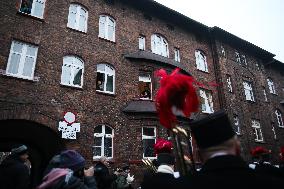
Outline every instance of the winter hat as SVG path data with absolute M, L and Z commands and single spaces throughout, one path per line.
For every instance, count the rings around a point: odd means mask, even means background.
M 205 149 L 213 146 L 218 145 L 228 140 L 233 137 L 235 133 L 231 125 L 231 123 L 225 111 L 221 110 L 217 112 L 216 112 L 198 120 L 196 120 L 190 123 L 190 127 L 195 140 L 199 148 Z
M 60 167 L 63 168 L 68 168 L 74 171 L 77 171 L 83 168 L 84 168 L 85 164 L 85 160 L 79 153 L 74 150 L 68 150 L 61 152 L 60 157 Z
M 28 153 L 28 149 L 26 145 L 20 144 L 22 145 L 18 145 L 11 150 L 12 155 L 13 154 L 22 155 Z

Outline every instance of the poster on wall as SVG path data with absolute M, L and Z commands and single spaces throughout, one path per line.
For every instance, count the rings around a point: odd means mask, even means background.
M 76 139 L 76 133 L 79 132 L 80 132 L 80 123 L 76 123 L 76 114 L 71 112 L 66 112 L 64 115 L 64 121 L 60 121 L 59 124 L 58 130 L 62 132 L 62 138 L 67 139 Z

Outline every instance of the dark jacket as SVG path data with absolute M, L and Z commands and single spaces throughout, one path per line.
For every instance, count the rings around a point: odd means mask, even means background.
M 116 175 L 110 175 L 109 171 L 107 167 L 107 166 L 100 162 L 98 162 L 94 167 L 94 174 L 97 184 L 97 185 L 99 189 L 112 189 L 114 187 L 116 178 L 117 178 Z
M 274 166 L 267 162 L 263 162 L 261 163 L 255 164 L 255 169 L 254 169 L 257 173 L 270 176 L 274 176 L 276 177 L 283 178 L 284 180 L 284 175 L 281 174 L 283 174 L 280 169 L 281 168 L 278 168 Z
M 153 174 L 153 176 L 148 175 L 146 178 L 145 176 L 141 184 L 141 189 L 170 189 L 177 188 L 177 180 L 172 174 L 166 173 L 158 173 L 160 172 Z
M 210 159 L 203 165 L 201 170 L 197 174 L 190 178 L 183 179 L 183 188 L 212 188 L 225 189 L 231 188 L 229 189 L 252 188 L 283 188 L 283 180 L 268 176 L 259 175 L 253 170 L 249 168 L 245 161 L 241 157 L 229 155 L 225 155 L 223 156 L 218 156 Z
M 73 175 L 73 171 L 69 169 L 55 168 L 50 171 L 44 178 L 42 183 L 36 188 L 39 189 L 97 189 L 95 179 L 92 177 L 85 177 L 81 179 Z
M 19 157 L 16 153 L 15 155 L 11 155 L 9 156 L 4 160 L 3 161 L 0 166 L 0 188 L 3 189 L 29 189 L 30 187 L 30 179 L 29 170 L 28 166 L 24 164 L 24 163 Z

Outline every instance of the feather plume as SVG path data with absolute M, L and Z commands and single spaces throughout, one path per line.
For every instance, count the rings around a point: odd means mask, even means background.
M 196 91 L 193 85 L 194 79 L 192 77 L 185 75 L 179 73 L 180 68 L 176 68 L 169 76 L 164 69 L 161 69 L 156 72 L 156 76 L 161 77 L 160 84 L 160 88 L 157 93 L 156 98 L 156 106 L 158 114 L 160 119 L 160 123 L 165 127 L 169 129 L 169 128 L 173 128 L 176 121 L 176 116 L 172 113 L 172 108 L 175 107 L 183 112 L 184 116 L 189 117 L 191 113 L 197 111 L 199 106 L 199 103 Z
M 270 150 L 268 150 L 265 148 L 261 146 L 259 146 L 255 147 L 255 148 L 251 150 L 251 155 L 254 157 L 261 156 L 261 155 L 270 153 Z
M 154 146 L 154 150 L 155 154 L 164 153 L 172 153 L 173 146 L 171 142 L 167 140 L 160 138 L 161 139 L 157 139 L 157 141 Z

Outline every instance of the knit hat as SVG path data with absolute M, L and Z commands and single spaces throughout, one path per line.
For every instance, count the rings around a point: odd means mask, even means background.
M 77 171 L 83 168 L 84 168 L 85 164 L 85 160 L 79 153 L 74 150 L 68 150 L 61 152 L 60 157 L 60 167 L 63 168 L 68 168 L 74 171 Z
M 232 127 L 229 119 L 225 111 L 221 110 L 219 111 L 209 115 L 204 118 L 196 120 L 190 123 L 191 130 L 195 140 L 199 148 L 206 148 L 221 144 L 231 138 L 235 135 L 235 133 Z
M 12 155 L 13 154 L 22 155 L 28 153 L 28 149 L 26 145 L 20 144 L 22 145 L 18 145 L 11 150 Z

